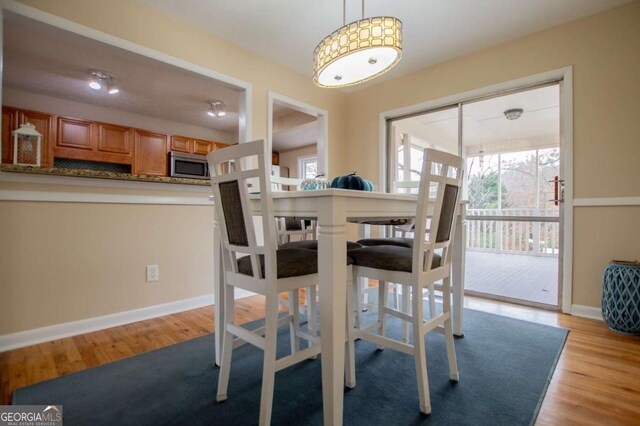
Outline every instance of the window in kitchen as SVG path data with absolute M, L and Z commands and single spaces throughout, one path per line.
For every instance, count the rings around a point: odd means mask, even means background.
M 318 165 L 317 156 L 312 156 L 298 157 L 298 176 L 302 179 L 315 178 L 318 173 Z

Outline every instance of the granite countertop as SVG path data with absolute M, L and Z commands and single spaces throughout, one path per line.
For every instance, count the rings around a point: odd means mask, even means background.
M 5 172 L 11 172 L 35 174 L 78 177 L 85 177 L 107 179 L 133 181 L 151 182 L 205 186 L 210 186 L 209 179 L 196 179 L 146 175 L 133 175 L 124 173 L 62 168 L 54 168 L 27 166 L 3 164 L 0 167 L 0 171 Z

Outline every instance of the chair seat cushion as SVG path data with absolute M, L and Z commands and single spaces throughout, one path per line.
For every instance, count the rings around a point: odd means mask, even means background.
M 315 274 L 318 272 L 318 252 L 314 250 L 294 248 L 282 249 L 277 250 L 277 277 L 278 279 Z M 240 273 L 252 276 L 253 272 L 250 255 L 238 259 L 238 268 Z M 265 274 L 264 256 L 260 254 L 261 274 L 262 279 Z M 347 264 L 353 264 L 352 260 L 347 257 Z
M 413 238 L 405 238 L 396 237 L 392 238 L 372 238 L 359 240 L 358 243 L 364 246 L 374 246 L 385 245 L 398 246 L 412 248 L 413 246 Z
M 282 244 L 279 249 L 288 249 L 293 248 L 314 250 L 318 250 L 318 240 L 308 240 L 306 241 L 298 241 Z M 351 250 L 363 247 L 362 245 L 351 241 L 347 241 L 347 250 Z
M 348 256 L 353 259 L 354 265 L 384 270 L 408 272 L 412 272 L 412 263 L 413 249 L 411 248 L 391 245 L 379 245 L 360 248 L 349 251 Z M 441 262 L 441 257 L 435 252 L 433 256 L 432 268 L 440 267 Z

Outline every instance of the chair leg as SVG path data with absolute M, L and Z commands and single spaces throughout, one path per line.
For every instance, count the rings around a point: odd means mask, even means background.
M 259 425 L 264 426 L 269 425 L 271 419 L 273 399 L 276 368 L 277 325 L 278 319 L 278 306 L 277 293 L 273 293 L 267 294 L 266 299 L 265 345 L 264 351 L 262 384 Z
M 402 289 L 402 312 L 409 314 L 411 313 L 410 301 L 411 291 L 409 286 L 403 284 Z M 409 323 L 406 321 L 402 321 L 402 342 L 407 343 L 409 342 Z
M 443 281 L 443 312 L 449 315 L 444 324 L 444 330 L 450 374 L 450 380 L 457 382 L 459 379 L 459 374 L 457 366 L 457 361 L 456 357 L 451 314 L 451 282 L 450 277 L 446 277 Z
M 418 388 L 420 409 L 424 414 L 430 414 L 431 412 L 427 370 L 426 355 L 422 322 L 424 317 L 423 302 L 421 295 L 421 289 L 419 285 L 413 285 L 413 291 L 414 297 L 412 298 L 413 316 L 413 336 L 414 358 L 416 370 L 416 375 Z
M 222 345 L 222 356 L 219 376 L 217 393 L 216 398 L 217 402 L 221 402 L 226 400 L 232 359 L 232 355 L 234 339 L 234 335 L 227 330 L 227 324 L 234 324 L 234 288 L 230 286 L 227 286 L 225 300 L 220 302 L 225 304 L 225 317 L 223 318 L 224 324 L 222 328 L 224 331 L 224 335 Z
M 429 298 L 429 302 L 430 318 L 434 318 L 437 314 L 436 310 L 435 295 L 435 283 L 432 283 L 428 285 Z
M 291 352 L 292 353 L 298 352 L 300 349 L 300 339 L 296 333 L 299 328 L 300 321 L 299 320 L 299 313 L 300 309 L 299 298 L 299 292 L 296 288 L 296 290 L 291 290 L 288 292 L 289 298 L 289 314 L 293 317 L 289 324 L 290 330 Z
M 358 277 L 354 274 L 352 278 L 353 282 L 352 286 L 353 292 L 352 296 L 355 301 L 355 317 L 354 324 L 355 328 L 359 329 L 362 325 L 362 311 L 365 287 L 364 285 L 366 278 L 362 277 Z
M 379 327 L 378 334 L 381 336 L 385 336 L 386 332 L 386 318 L 385 309 L 387 305 L 388 294 L 387 283 L 380 280 L 378 290 L 378 319 Z M 376 347 L 380 350 L 383 350 L 385 346 L 379 345 Z
M 399 310 L 401 309 L 399 303 L 399 296 L 398 292 L 399 284 L 395 283 L 391 284 L 391 285 L 393 289 L 393 308 Z
M 352 288 L 357 288 L 357 285 L 354 287 L 353 274 L 347 274 L 347 277 L 351 277 L 352 279 L 347 282 L 346 324 L 346 328 L 345 332 L 346 336 L 345 353 L 346 353 L 345 366 L 345 385 L 350 388 L 354 388 L 356 385 L 355 368 L 355 359 L 354 330 L 353 326 L 354 322 L 354 309 L 353 304 L 354 298 L 349 293 Z M 355 300 L 359 300 L 359 296 L 358 298 Z
M 318 308 L 316 290 L 316 286 L 312 286 L 307 288 L 306 299 L 307 297 L 307 314 L 308 330 L 310 334 L 317 335 L 318 328 L 317 325 L 317 318 Z

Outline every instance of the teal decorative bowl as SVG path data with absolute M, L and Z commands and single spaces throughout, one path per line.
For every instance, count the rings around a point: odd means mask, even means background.
M 609 264 L 604 273 L 603 279 L 602 298 L 602 312 L 603 318 L 611 330 L 625 334 L 636 335 L 640 335 L 640 262 L 634 262 L 614 261 Z

